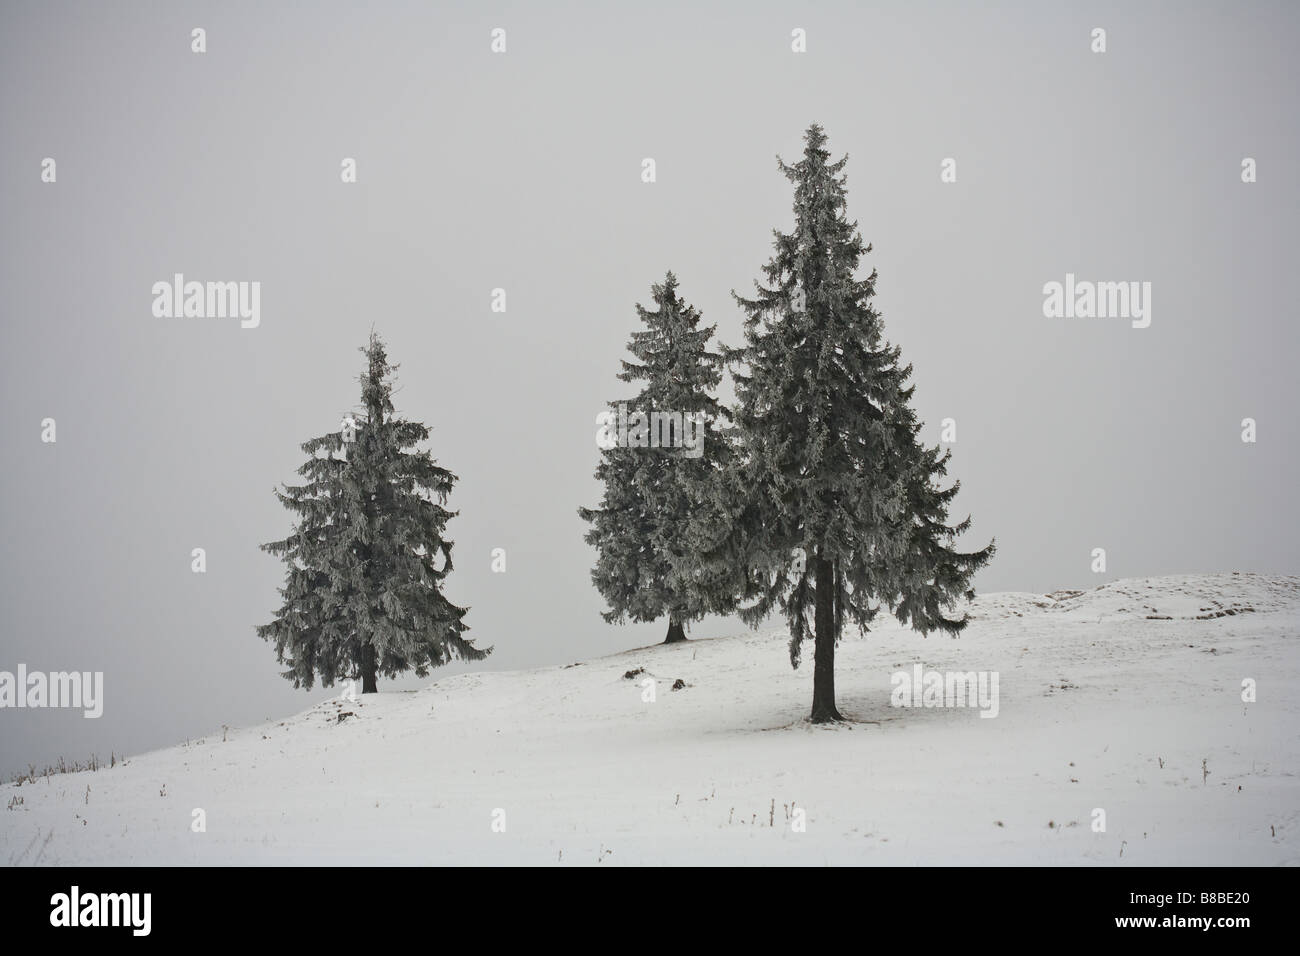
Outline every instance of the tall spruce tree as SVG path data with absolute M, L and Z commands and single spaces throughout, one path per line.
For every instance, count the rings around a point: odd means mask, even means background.
M 735 419 L 743 463 L 731 476 L 737 502 L 728 540 L 713 552 L 713 562 L 744 564 L 750 575 L 741 617 L 754 627 L 776 608 L 789 620 L 791 664 L 797 668 L 804 639 L 816 636 L 812 722 L 842 720 L 834 698 L 834 651 L 847 620 L 865 633 L 881 606 L 889 606 L 900 621 L 924 633 L 937 629 L 956 635 L 967 625 L 965 617 L 950 616 L 959 598 L 971 595 L 969 579 L 992 558 L 994 544 L 973 552 L 956 551 L 954 540 L 969 527 L 970 518 L 949 526 L 946 512 L 960 485 L 940 488 L 950 454 L 920 443 L 920 424 L 909 406 L 911 365 L 899 365 L 900 350 L 884 340 L 881 316 L 870 304 L 878 274 L 856 279 L 860 259 L 866 252 L 856 222 L 846 219 L 845 157 L 831 163 L 823 129 L 814 123 L 806 132 L 803 159 L 789 166 L 778 158 L 779 168 L 794 185 L 794 230 L 775 233 L 774 252 L 751 299 L 732 294 L 746 311 L 745 345 L 725 354 L 746 369 L 735 374 L 738 402 Z
M 633 332 L 628 348 L 637 361 L 622 361 L 621 381 L 645 383 L 634 399 L 611 404 L 596 476 L 605 486 L 600 508 L 579 508 L 579 515 L 592 525 L 584 537 L 599 553 L 591 578 L 610 608 L 601 615 L 609 622 L 669 620 L 665 644 L 685 640 L 685 628 L 708 613 L 731 611 L 737 590 L 733 570 L 719 564 L 707 565 L 700 556 L 715 544 L 710 538 L 723 526 L 721 474 L 731 463 L 732 441 L 723 428 L 727 414 L 713 394 L 722 378 L 723 357 L 708 348 L 716 326 L 701 327 L 701 314 L 679 297 L 677 278 L 669 271 L 663 283 L 651 286 L 656 310 L 635 306 L 645 328 Z
M 361 678 L 363 694 L 376 692 L 378 674 L 390 678 L 413 668 L 418 677 L 454 658 L 479 661 L 491 651 L 474 648 L 462 619 L 467 609 L 452 604 L 442 593 L 443 582 L 452 569 L 452 542 L 445 537 L 446 522 L 457 513 L 442 508 L 457 477 L 415 446 L 429 437 L 428 427 L 396 417 L 392 400 L 392 367 L 379 337 L 372 332 L 365 354 L 361 411 L 345 421 L 340 431 L 311 439 L 300 447 L 310 457 L 298 471 L 306 483 L 275 491 L 282 504 L 298 516 L 296 527 L 286 539 L 261 546 L 263 550 L 283 558 L 288 567 L 282 607 L 272 623 L 258 627 L 259 636 L 274 642 L 278 661 L 289 666 L 282 676 L 310 689 L 317 676 L 327 688 L 338 679 Z

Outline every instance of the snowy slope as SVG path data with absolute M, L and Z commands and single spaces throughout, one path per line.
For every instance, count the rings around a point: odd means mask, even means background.
M 568 667 L 463 675 L 438 681 L 421 691 L 326 703 L 291 718 L 135 757 L 112 770 L 56 776 L 0 791 L 0 799 L 23 803 L 0 815 L 0 859 L 7 864 L 392 863 L 659 864 L 1292 864 L 1300 862 L 1300 651 L 1300 578 L 1236 573 L 1124 580 L 1083 592 L 985 594 L 971 608 L 975 621 L 960 639 L 918 635 L 889 621 L 866 637 L 848 636 L 836 656 L 839 706 L 855 723 L 815 728 L 804 721 L 811 699 L 812 660 L 791 671 L 781 630 L 630 651 Z M 1000 702 L 995 720 L 965 708 L 902 709 L 890 706 L 891 674 L 920 662 L 928 669 L 999 672 Z M 658 679 L 654 703 L 643 702 L 641 679 L 622 676 L 637 667 Z M 1242 678 L 1257 680 L 1258 701 L 1241 701 Z M 190 830 L 194 807 L 206 811 L 206 833 Z M 806 813 L 806 831 L 792 829 L 790 804 Z M 1092 832 L 1093 808 L 1105 809 L 1106 832 Z M 504 811 L 505 832 L 492 830 L 496 810 Z

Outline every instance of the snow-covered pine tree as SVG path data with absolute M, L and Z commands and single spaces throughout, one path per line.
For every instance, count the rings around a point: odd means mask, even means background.
M 860 259 L 866 252 L 856 222 L 846 218 L 845 157 L 830 163 L 823 129 L 814 123 L 806 132 L 803 158 L 791 166 L 778 159 L 780 169 L 794 184 L 794 231 L 775 231 L 774 251 L 752 300 L 733 294 L 746 312 L 744 347 L 726 351 L 727 360 L 746 366 L 735 374 L 738 402 L 735 419 L 742 461 L 731 487 L 744 491 L 731 540 L 715 552 L 745 562 L 751 575 L 741 618 L 755 626 L 776 608 L 789 620 L 791 664 L 798 667 L 803 639 L 815 634 L 813 723 L 840 720 L 834 693 L 834 650 L 847 619 L 864 632 L 883 604 L 918 631 L 961 632 L 967 619 L 947 616 L 959 598 L 970 593 L 971 575 L 990 560 L 995 545 L 967 554 L 954 549 L 954 539 L 968 528 L 970 519 L 948 526 L 947 509 L 959 486 L 939 487 L 950 454 L 920 444 L 920 424 L 909 406 L 911 366 L 899 365 L 900 350 L 884 341 L 881 315 L 871 306 L 877 275 L 856 279 Z
M 478 661 L 492 650 L 474 648 L 462 619 L 467 609 L 452 604 L 442 593 L 443 581 L 452 569 L 452 542 L 445 537 L 446 522 L 457 513 L 442 508 L 457 476 L 436 464 L 428 451 L 415 448 L 429 437 L 428 427 L 396 417 L 392 399 L 392 367 L 380 338 L 373 332 L 365 348 L 366 369 L 362 376 L 362 411 L 346 420 L 340 431 L 311 439 L 300 446 L 310 457 L 298 471 L 306 483 L 275 491 L 282 504 L 298 516 L 296 528 L 286 539 L 261 546 L 263 550 L 284 558 L 288 568 L 282 607 L 272 623 L 258 627 L 259 636 L 274 642 L 279 662 L 290 667 L 282 676 L 310 689 L 317 676 L 327 688 L 338 679 L 361 678 L 363 694 L 377 691 L 377 675 L 390 678 L 413 668 L 418 677 L 454 658 Z
M 595 474 L 605 487 L 600 508 L 579 508 L 579 515 L 592 525 L 584 539 L 598 550 L 592 581 L 610 608 L 601 615 L 609 622 L 669 620 L 665 644 L 685 640 L 685 626 L 709 613 L 725 613 L 735 607 L 736 571 L 718 564 L 708 567 L 698 559 L 722 524 L 719 475 L 731 464 L 732 440 L 723 428 L 727 414 L 713 394 L 722 378 L 723 356 L 708 349 L 715 326 L 701 327 L 701 314 L 679 297 L 677 278 L 669 271 L 663 283 L 651 285 L 656 310 L 635 306 L 645 328 L 633 332 L 628 348 L 637 361 L 622 361 L 621 381 L 645 383 L 634 399 L 610 403 L 608 436 Z M 700 447 L 668 447 L 664 437 L 674 431 L 689 443 L 694 435 Z

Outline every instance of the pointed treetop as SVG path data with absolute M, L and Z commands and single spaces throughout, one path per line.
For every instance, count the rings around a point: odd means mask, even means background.
M 391 400 L 392 388 L 390 377 L 398 366 L 388 363 L 386 349 L 379 334 L 372 329 L 367 345 L 359 349 L 367 357 L 367 367 L 361 378 L 363 403 L 375 423 L 382 421 L 386 414 L 391 414 L 394 410 Z
M 807 144 L 805 151 L 805 155 L 811 155 L 817 151 L 820 151 L 826 142 L 827 138 L 825 135 L 824 128 L 819 124 L 814 122 L 809 126 L 804 135 L 804 139 Z
M 661 305 L 666 303 L 675 304 L 677 300 L 676 293 L 679 284 L 676 276 L 672 271 L 668 270 L 662 283 L 652 284 L 651 291 L 655 302 Z
M 817 182 L 829 182 L 830 190 L 837 197 L 842 197 L 847 182 L 841 174 L 849 158 L 847 153 L 837 161 L 830 162 L 830 152 L 827 146 L 828 141 L 823 128 L 819 123 L 812 123 L 804 133 L 805 147 L 802 158 L 793 164 L 786 163 L 778 153 L 777 160 L 778 168 L 790 181 L 807 186 Z M 800 199 L 800 194 L 796 192 L 796 206 Z

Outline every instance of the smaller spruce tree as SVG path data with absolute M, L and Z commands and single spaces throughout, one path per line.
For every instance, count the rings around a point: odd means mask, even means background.
M 708 613 L 730 612 L 739 588 L 730 568 L 701 560 L 724 521 L 720 476 L 731 462 L 732 443 L 722 426 L 727 414 L 712 394 L 722 379 L 723 358 L 708 348 L 716 326 L 701 326 L 701 314 L 679 297 L 677 279 L 670 270 L 662 283 L 651 286 L 655 310 L 635 305 L 645 328 L 633 332 L 628 348 L 637 361 L 622 361 L 621 381 L 645 383 L 634 399 L 610 404 L 608 436 L 595 474 L 605 487 L 600 508 L 579 508 L 579 515 L 592 525 L 584 539 L 599 552 L 591 579 L 610 608 L 602 615 L 607 622 L 669 620 L 665 644 L 685 640 L 685 628 Z M 675 444 L 664 439 L 679 433 L 684 440 Z
M 430 435 L 427 426 L 397 417 L 392 402 L 392 372 L 381 339 L 373 332 L 364 351 L 367 366 L 362 378 L 362 410 L 345 420 L 340 431 L 308 440 L 300 447 L 310 457 L 297 471 L 306 482 L 275 491 L 282 504 L 297 515 L 296 527 L 286 539 L 262 545 L 262 549 L 283 558 L 288 567 L 282 607 L 272 622 L 257 629 L 261 638 L 274 642 L 278 661 L 289 666 L 282 676 L 309 690 L 318 677 L 327 688 L 339 679 L 362 679 L 362 693 L 376 692 L 378 674 L 391 678 L 413 668 L 418 677 L 454 658 L 479 661 L 491 651 L 474 647 L 462 618 L 467 610 L 448 601 L 441 588 L 452 567 L 452 542 L 445 537 L 446 523 L 456 514 L 443 507 L 457 477 L 435 463 L 428 451 L 415 448 Z

